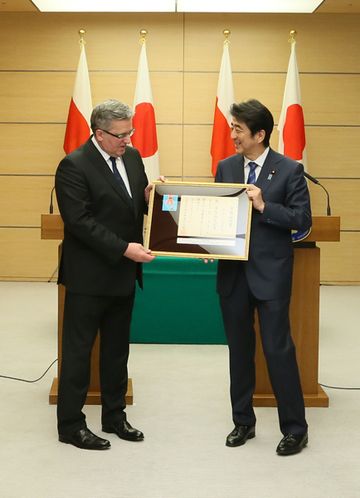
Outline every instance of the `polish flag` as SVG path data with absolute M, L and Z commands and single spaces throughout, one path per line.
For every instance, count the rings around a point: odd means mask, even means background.
M 301 102 L 299 75 L 297 63 L 295 47 L 296 43 L 294 39 L 291 43 L 291 49 L 282 107 L 278 125 L 279 137 L 278 151 L 287 156 L 302 163 L 306 169 L 305 134 L 304 117 Z
M 140 53 L 135 93 L 134 102 L 134 111 L 133 124 L 135 131 L 131 139 L 133 146 L 138 149 L 145 165 L 145 170 L 149 180 L 150 181 L 158 179 L 160 174 L 159 167 L 159 161 L 157 137 L 155 116 L 147 58 L 145 41 L 143 41 Z
M 82 44 L 73 93 L 70 103 L 64 141 L 64 149 L 67 155 L 84 143 L 90 136 L 90 118 L 92 110 L 92 102 L 89 75 L 84 44 Z
M 215 108 L 211 147 L 212 165 L 212 172 L 215 177 L 217 166 L 219 161 L 235 153 L 235 149 L 234 144 L 230 136 L 231 130 L 231 119 L 230 108 L 234 101 L 234 92 L 228 42 L 225 40 L 219 76 Z

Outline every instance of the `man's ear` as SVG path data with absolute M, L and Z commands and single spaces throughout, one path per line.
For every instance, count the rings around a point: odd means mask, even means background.
M 101 142 L 103 138 L 103 134 L 102 130 L 98 129 L 96 129 L 94 133 L 94 135 L 97 141 L 100 142 Z
M 259 130 L 257 133 L 257 135 L 258 143 L 262 143 L 264 141 L 266 133 L 265 134 L 265 130 Z

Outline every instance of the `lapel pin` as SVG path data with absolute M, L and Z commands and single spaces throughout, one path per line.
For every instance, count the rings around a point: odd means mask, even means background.
M 267 179 L 269 181 L 271 180 L 276 171 L 274 170 L 272 170 L 268 176 Z

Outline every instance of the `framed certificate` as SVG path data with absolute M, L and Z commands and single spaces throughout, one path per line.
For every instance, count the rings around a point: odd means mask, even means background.
M 252 206 L 246 193 L 246 184 L 171 182 L 161 182 L 156 181 L 150 195 L 149 210 L 145 232 L 145 248 L 151 250 L 154 255 L 209 258 L 216 259 L 233 259 L 244 260 L 248 259 Z

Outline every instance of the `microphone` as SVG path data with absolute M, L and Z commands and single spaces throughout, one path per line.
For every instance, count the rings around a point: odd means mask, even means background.
M 55 185 L 51 190 L 50 197 L 50 203 L 49 210 L 49 214 L 53 214 L 53 194 L 55 189 Z
M 327 216 L 331 216 L 330 200 L 328 191 L 327 190 L 319 181 L 319 180 L 312 176 L 308 173 L 304 171 L 303 173 L 306 178 L 315 184 L 320 186 L 325 192 L 327 197 Z

